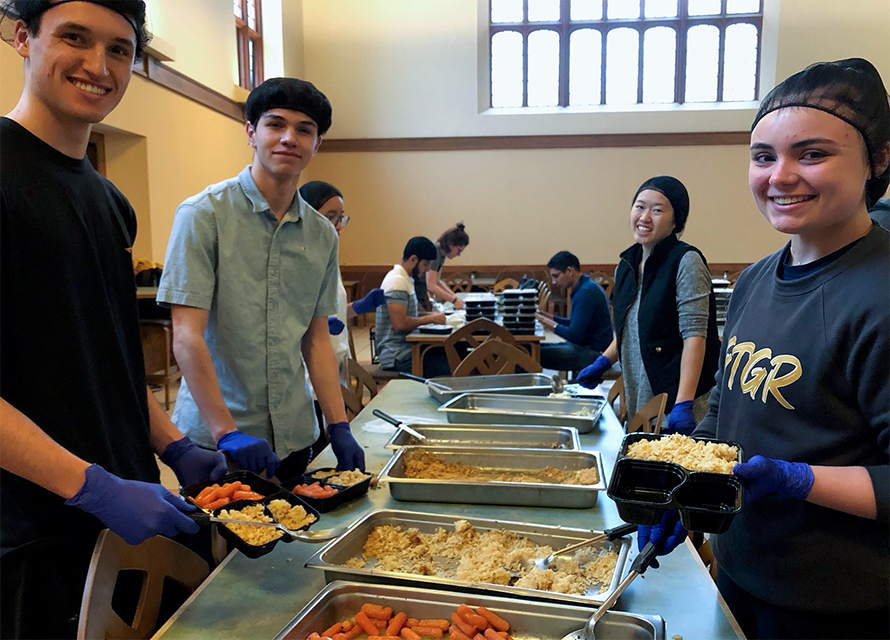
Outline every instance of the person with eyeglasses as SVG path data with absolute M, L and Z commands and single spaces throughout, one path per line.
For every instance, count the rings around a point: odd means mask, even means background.
M 364 297 L 352 302 L 347 302 L 347 296 L 341 275 L 338 270 L 338 309 L 337 314 L 328 318 L 329 331 L 333 348 L 340 366 L 341 382 L 346 383 L 346 372 L 345 363 L 349 356 L 348 332 L 344 331 L 347 321 L 353 317 L 374 311 L 386 301 L 383 290 L 379 288 L 373 289 Z M 344 201 L 342 193 L 334 186 L 324 181 L 316 180 L 305 183 L 299 190 L 305 202 L 312 207 L 333 224 L 336 231 L 339 236 L 350 220 L 349 216 L 344 214 Z

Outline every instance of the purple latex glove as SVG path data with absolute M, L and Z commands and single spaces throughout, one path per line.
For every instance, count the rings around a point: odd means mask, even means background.
M 685 435 L 689 435 L 696 429 L 696 422 L 693 413 L 693 400 L 680 402 L 675 404 L 669 415 L 666 432 L 671 433 L 679 433 Z
M 73 497 L 65 501 L 65 505 L 74 506 L 97 517 L 110 529 L 132 545 L 137 545 L 156 535 L 174 536 L 181 532 L 193 534 L 198 532 L 199 525 L 185 514 L 193 512 L 197 509 L 159 484 L 122 479 L 109 473 L 99 465 L 93 464 L 86 469 L 84 484 Z
M 759 455 L 755 455 L 746 463 L 737 464 L 732 471 L 742 482 L 744 486 L 744 500 L 746 505 L 762 496 L 770 494 L 777 494 L 794 498 L 805 500 L 809 494 L 814 481 L 814 475 L 810 464 L 772 459 Z
M 681 543 L 685 540 L 687 533 L 679 519 L 679 513 L 675 508 L 667 511 L 660 522 L 653 526 L 638 526 L 637 531 L 638 550 L 642 551 L 648 542 L 652 542 L 657 550 L 657 555 L 666 555 L 670 553 Z M 657 560 L 653 559 L 650 566 L 657 569 L 659 565 Z
M 200 447 L 187 437 L 182 438 L 168 445 L 160 456 L 161 461 L 172 468 L 180 484 L 184 487 L 199 483 L 208 482 L 213 483 L 220 479 L 226 472 L 226 463 L 224 455 L 218 451 L 211 451 Z
M 268 477 L 272 477 L 277 469 L 280 463 L 278 458 L 272 449 L 268 441 L 263 438 L 253 437 L 236 430 L 223 435 L 218 441 L 218 449 L 228 452 L 235 462 L 241 469 L 260 474 L 265 471 Z
M 365 297 L 353 302 L 352 305 L 354 312 L 359 315 L 373 311 L 378 307 L 386 303 L 384 291 L 380 288 L 376 288 L 371 290 Z
M 598 386 L 602 381 L 603 376 L 612 366 L 612 362 L 604 355 L 600 355 L 593 363 L 582 369 L 576 380 L 585 388 L 592 389 Z
M 334 316 L 328 317 L 328 326 L 330 335 L 337 335 L 341 334 L 345 327 L 345 324 L 341 320 Z
M 365 460 L 364 451 L 355 439 L 350 429 L 348 422 L 339 422 L 328 426 L 328 436 L 334 453 L 338 463 L 336 468 L 339 470 L 352 470 L 357 468 L 364 472 L 365 468 Z

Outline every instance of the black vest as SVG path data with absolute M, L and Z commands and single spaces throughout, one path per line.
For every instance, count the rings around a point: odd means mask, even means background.
M 689 251 L 696 251 L 708 265 L 699 249 L 679 240 L 673 234 L 656 245 L 647 259 L 644 272 L 638 319 L 641 354 L 653 394 L 668 393 L 667 410 L 674 405 L 679 385 L 681 357 L 684 343 L 679 328 L 679 318 L 676 301 L 676 279 L 682 257 Z M 636 295 L 642 249 L 641 244 L 635 244 L 621 254 L 613 294 L 613 307 L 615 328 L 620 353 L 622 335 L 628 311 Z M 695 395 L 700 396 L 714 386 L 720 349 L 716 320 L 715 298 L 712 290 L 709 296 L 708 330 L 703 364 Z

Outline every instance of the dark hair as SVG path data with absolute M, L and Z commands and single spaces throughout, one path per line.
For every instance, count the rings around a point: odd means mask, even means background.
M 788 107 L 803 107 L 821 110 L 837 117 L 855 128 L 863 138 L 873 176 L 865 182 L 866 206 L 870 207 L 885 194 L 890 181 L 890 165 L 880 175 L 876 174 L 876 162 L 890 140 L 890 108 L 887 91 L 877 70 L 869 61 L 859 58 L 851 58 L 837 61 L 816 63 L 789 77 L 774 88 L 763 100 L 752 124 L 752 131 L 762 118 L 773 111 Z
M 270 78 L 251 91 L 246 102 L 245 109 L 248 122 L 255 126 L 262 115 L 271 109 L 280 108 L 302 112 L 314 120 L 318 127 L 318 135 L 323 136 L 331 126 L 331 119 L 332 109 L 327 97 L 310 82 L 294 78 L 279 78 Z
M 570 267 L 574 268 L 577 272 L 581 270 L 580 261 L 575 255 L 568 251 L 563 250 L 555 254 L 546 265 L 548 269 L 555 269 L 561 272 L 565 272 Z
M 688 217 L 690 206 L 688 191 L 681 181 L 671 176 L 656 176 L 645 181 L 637 190 L 631 202 L 635 202 L 640 193 L 645 190 L 654 190 L 663 194 L 669 201 L 673 210 L 674 218 L 674 225 L 673 234 L 678 235 L 684 230 Z
M 4 0 L 0 10 L 3 14 L 3 21 L 9 18 L 23 21 L 28 31 L 37 36 L 39 31 L 42 15 L 48 10 L 53 7 L 75 1 L 84 1 L 99 5 L 116 12 L 124 18 L 134 30 L 136 40 L 134 54 L 135 61 L 141 59 L 145 49 L 151 39 L 151 35 L 146 28 L 146 6 L 144 0 Z
M 402 259 L 403 261 L 407 260 L 412 256 L 417 256 L 419 260 L 435 260 L 438 254 L 435 244 L 428 238 L 421 236 L 415 236 L 408 241 L 404 249 Z
M 444 232 L 438 239 L 438 244 L 444 253 L 448 253 L 453 247 L 458 246 L 466 247 L 469 243 L 469 237 L 465 230 L 465 225 L 461 222 Z
M 299 190 L 300 194 L 305 201 L 317 211 L 330 199 L 334 197 L 343 197 L 342 193 L 335 187 L 329 183 L 317 180 L 305 183 Z

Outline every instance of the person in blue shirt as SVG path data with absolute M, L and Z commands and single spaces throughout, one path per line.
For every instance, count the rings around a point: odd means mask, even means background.
M 186 200 L 177 208 L 157 300 L 172 306 L 175 355 L 184 375 L 173 416 L 174 422 L 202 446 L 224 450 L 243 469 L 288 479 L 302 473 L 318 452 L 312 449 L 320 435 L 304 371 L 304 362 L 327 424 L 327 435 L 341 469 L 364 468 L 364 453 L 350 431 L 340 390 L 338 367 L 329 336 L 328 317 L 337 314 L 338 238 L 333 225 L 304 201 L 297 190 L 301 174 L 317 151 L 331 123 L 331 107 L 326 97 L 309 82 L 292 78 L 272 78 L 252 91 L 246 103 L 248 144 L 254 149 L 253 162 L 237 176 L 217 184 Z
M 554 291 L 561 293 L 571 291 L 571 310 L 569 319 L 539 311 L 537 317 L 541 324 L 549 328 L 566 342 L 552 343 L 545 342 L 541 346 L 541 363 L 544 368 L 569 371 L 582 369 L 601 355 L 611 342 L 613 331 L 608 299 L 603 289 L 581 270 L 579 259 L 568 251 L 560 251 L 551 258 L 547 265 Z

